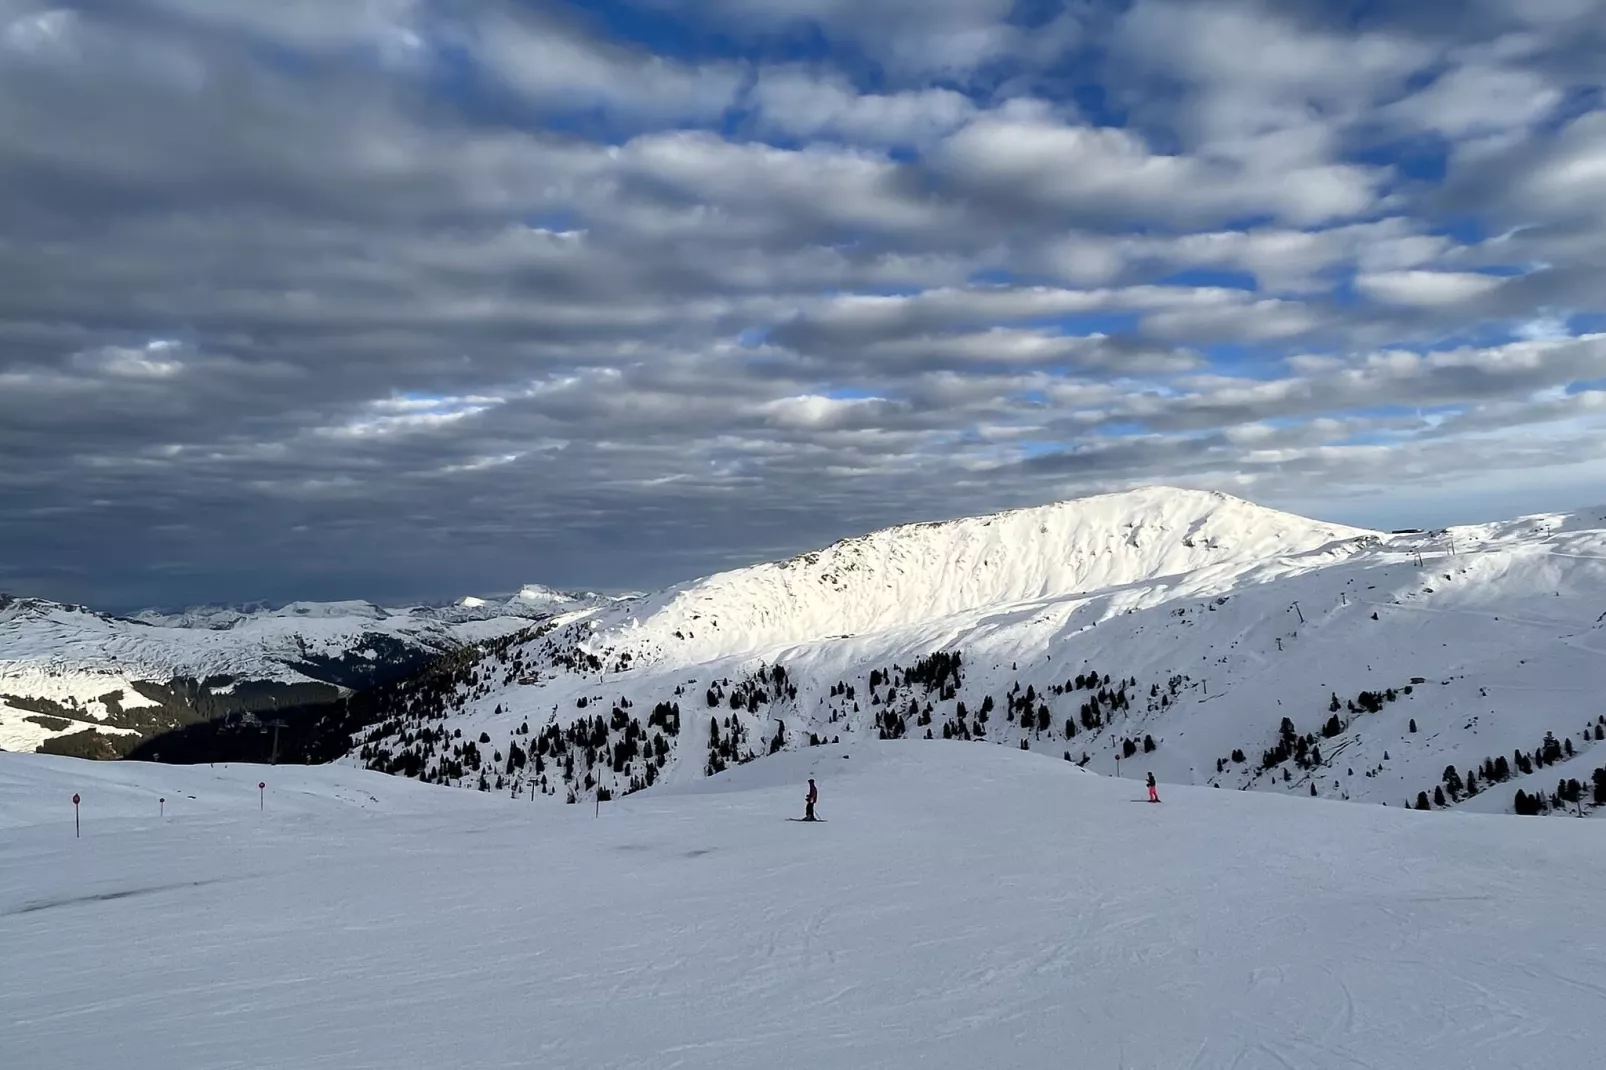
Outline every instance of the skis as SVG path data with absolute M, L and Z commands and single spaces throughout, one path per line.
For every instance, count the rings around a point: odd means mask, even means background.
M 812 820 L 804 818 L 788 818 L 784 819 L 790 822 L 807 823 L 824 823 L 825 819 L 820 818 L 816 818 Z

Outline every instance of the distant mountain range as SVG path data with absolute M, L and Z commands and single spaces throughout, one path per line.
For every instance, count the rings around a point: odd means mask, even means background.
M 182 724 L 224 716 L 332 701 L 343 695 L 415 673 L 442 654 L 482 640 L 507 635 L 562 612 L 588 608 L 607 600 L 529 585 L 511 595 L 468 599 L 446 605 L 388 608 L 361 601 L 198 607 L 178 612 L 146 611 L 123 617 L 45 600 L 0 596 L 0 749 L 43 749 L 100 757 L 122 754 L 139 741 Z
M 346 760 L 433 782 L 568 801 L 696 780 L 730 765 L 839 739 L 922 737 L 1041 750 L 1105 774 L 1401 805 L 1511 811 L 1519 789 L 1538 808 L 1589 810 L 1606 781 L 1606 510 L 1547 515 L 1433 531 L 1378 532 L 1307 519 L 1218 493 L 1151 487 L 986 516 L 890 528 L 780 561 L 730 571 L 643 596 L 599 597 L 528 587 L 511 595 L 393 611 L 364 602 L 198 610 L 121 619 L 48 603 L 9 600 L 0 611 L 0 740 L 7 746 L 118 753 L 183 760 L 265 757 L 263 735 L 241 713 L 288 710 L 291 760 Z

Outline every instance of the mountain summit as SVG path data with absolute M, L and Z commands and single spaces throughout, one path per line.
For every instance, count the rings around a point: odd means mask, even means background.
M 1391 535 L 1310 520 L 1220 494 L 1153 487 L 975 518 L 891 528 L 778 562 L 737 569 L 648 596 L 564 614 L 418 686 L 380 710 L 356 740 L 358 757 L 375 768 L 454 784 L 569 800 L 693 782 L 735 763 L 837 740 L 921 737 L 1043 751 L 1104 774 L 1154 774 L 1162 781 L 1408 805 L 1502 810 L 1592 805 L 1606 721 L 1583 697 L 1606 689 L 1606 515 L 1597 511 Z
M 622 604 L 589 620 L 584 648 L 605 657 L 627 653 L 634 664 L 654 661 L 697 662 L 787 645 L 899 629 L 1006 605 L 1114 592 L 1140 585 L 1171 592 L 1206 593 L 1276 561 L 1291 571 L 1349 552 L 1376 532 L 1306 519 L 1220 493 L 1155 486 L 958 520 L 895 526 L 784 560 L 733 570 Z

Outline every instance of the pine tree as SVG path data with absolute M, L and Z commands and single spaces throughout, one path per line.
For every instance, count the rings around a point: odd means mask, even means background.
M 1435 805 L 1443 808 L 1446 804 L 1445 796 L 1441 786 L 1436 786 L 1433 797 Z
M 1414 734 L 1418 731 L 1416 722 L 1413 717 L 1409 722 L 1409 732 Z
M 1431 809 L 1426 792 L 1423 791 L 1418 794 L 1415 806 L 1416 810 L 1429 810 Z

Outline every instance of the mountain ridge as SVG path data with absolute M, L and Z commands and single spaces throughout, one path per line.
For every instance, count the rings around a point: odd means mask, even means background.
M 335 701 L 351 691 L 412 674 L 443 653 L 528 627 L 552 613 L 564 595 L 537 606 L 514 599 L 475 608 L 458 606 L 389 608 L 365 601 L 191 607 L 176 614 L 150 610 L 123 617 L 71 604 L 0 595 L 0 748 L 30 750 L 45 746 L 66 746 L 73 753 L 109 758 L 153 734 L 210 717 Z
M 1384 802 L 1511 810 L 1514 786 L 1559 808 L 1579 783 L 1589 796 L 1606 720 L 1582 698 L 1606 688 L 1606 510 L 1545 514 L 1430 531 L 1380 532 L 1304 518 L 1214 492 L 1151 487 L 976 517 L 898 526 L 630 598 L 578 599 L 458 644 L 426 674 L 400 678 L 298 736 L 301 752 L 433 781 L 569 800 L 693 782 L 728 765 L 828 741 L 921 735 L 1043 750 L 1105 774 L 1153 769 L 1162 781 Z M 184 753 L 257 757 L 250 735 L 226 744 L 191 738 Z M 1518 781 L 1498 794 L 1476 790 L 1490 780 Z
M 777 562 L 728 571 L 638 600 L 555 619 L 393 705 L 354 739 L 358 763 L 466 786 L 572 799 L 694 781 L 729 764 L 825 741 L 923 735 L 1043 749 L 1105 774 L 1153 768 L 1162 780 L 1410 805 L 1425 798 L 1468 809 L 1513 807 L 1511 792 L 1479 793 L 1486 774 L 1560 805 L 1579 783 L 1588 794 L 1606 721 L 1581 696 L 1606 688 L 1606 511 L 1537 515 L 1482 525 L 1389 534 L 1308 520 L 1221 495 L 1151 488 L 1000 515 L 891 529 Z M 973 532 L 1006 533 L 1017 567 L 1005 580 L 966 587 L 967 564 L 1000 547 L 966 542 Z M 943 554 L 909 551 L 930 536 L 942 543 Z M 910 552 L 876 557 L 878 542 Z
M 880 629 L 1006 604 L 1068 595 L 1205 569 L 1243 570 L 1272 556 L 1383 536 L 1371 530 L 1309 520 L 1220 493 L 1156 486 L 953 520 L 901 525 L 842 540 L 775 562 L 767 562 L 706 576 L 606 610 L 596 616 L 597 625 L 631 633 L 632 661 L 640 661 L 643 645 L 656 644 L 659 655 L 677 644 L 684 659 L 709 660 L 741 652 L 732 642 L 746 642 L 751 649 Z M 854 573 L 870 574 L 895 592 L 882 600 L 849 582 Z M 644 617 L 658 617 L 660 634 L 649 637 L 641 630 Z M 777 622 L 796 629 L 801 614 L 813 614 L 801 631 L 781 633 Z M 709 611 L 716 606 L 727 616 L 725 625 Z M 724 627 L 717 640 L 706 633 Z

